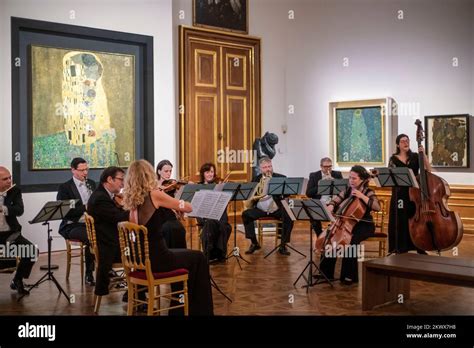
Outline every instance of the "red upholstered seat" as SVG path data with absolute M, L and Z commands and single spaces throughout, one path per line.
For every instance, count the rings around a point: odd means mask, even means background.
M 385 233 L 377 232 L 371 237 L 380 238 L 386 238 L 387 236 L 387 234 Z
M 153 273 L 154 280 L 155 279 L 161 279 L 174 277 L 184 275 L 189 273 L 188 270 L 181 268 L 182 269 L 178 269 L 171 271 L 167 272 Z M 129 274 L 130 277 L 146 280 L 146 272 L 144 271 L 134 271 Z

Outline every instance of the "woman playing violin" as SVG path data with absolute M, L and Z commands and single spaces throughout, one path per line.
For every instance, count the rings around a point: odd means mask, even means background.
M 228 221 L 228 215 L 225 211 L 220 220 L 198 219 L 198 224 L 202 226 L 201 240 L 202 242 L 204 252 L 209 254 L 209 260 L 224 261 L 226 258 L 228 241 L 231 234 L 231 227 Z M 216 175 L 216 166 L 212 163 L 206 163 L 200 167 L 200 184 L 209 184 L 220 183 Z
M 177 217 L 174 210 L 162 207 L 164 211 L 163 216 L 166 219 L 162 226 L 162 233 L 168 248 L 186 248 L 186 231 L 184 227 Z M 163 160 L 158 163 L 156 170 L 159 186 L 162 188 L 170 187 L 167 181 L 169 182 L 172 174 L 173 164 L 168 160 Z M 175 189 L 170 190 L 164 189 L 169 196 L 174 197 Z
M 365 210 L 363 217 L 356 222 L 352 230 L 352 237 L 350 243 L 353 248 L 344 248 L 344 255 L 341 268 L 340 279 L 343 284 L 348 285 L 358 282 L 358 271 L 357 254 L 355 251 L 360 243 L 374 234 L 375 226 L 371 215 L 371 211 L 380 211 L 380 205 L 374 191 L 368 188 L 368 183 L 371 176 L 364 167 L 357 165 L 351 168 L 349 179 L 349 185 L 348 189 L 342 192 L 328 203 L 328 210 L 334 213 L 336 219 L 339 218 L 345 219 L 350 217 L 344 217 L 343 209 L 355 199 L 360 200 Z M 321 270 L 329 279 L 333 279 L 337 255 L 341 252 L 336 252 L 331 249 L 332 245 L 327 245 L 322 252 Z M 315 277 L 321 278 L 323 276 L 319 275 Z

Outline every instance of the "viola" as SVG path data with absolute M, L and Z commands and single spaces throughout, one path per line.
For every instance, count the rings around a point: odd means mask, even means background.
M 164 192 L 169 192 L 174 190 L 178 190 L 182 187 L 181 186 L 188 184 L 188 182 L 186 181 L 170 179 L 164 181 L 163 182 L 159 189 Z
M 447 201 L 450 195 L 450 189 L 448 184 L 445 180 L 434 174 L 429 172 L 425 169 L 423 152 L 419 152 L 419 156 L 420 174 L 416 177 L 419 184 L 419 188 L 410 187 L 409 194 L 411 205 L 415 207 L 415 213 L 409 220 L 409 232 L 414 245 L 421 250 L 430 251 L 439 251 L 448 250 L 458 245 L 462 238 L 463 234 L 463 226 L 458 213 L 448 210 Z M 416 120 L 417 130 L 417 141 L 419 148 L 424 138 L 424 132 L 420 120 Z

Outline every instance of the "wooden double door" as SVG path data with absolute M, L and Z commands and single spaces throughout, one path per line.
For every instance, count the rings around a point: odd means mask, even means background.
M 216 164 L 218 175 L 222 177 L 231 172 L 230 180 L 240 181 L 251 180 L 251 166 L 253 158 L 252 145 L 256 137 L 260 137 L 261 131 L 260 94 L 260 40 L 249 36 L 226 34 L 214 31 L 184 27 L 180 28 L 180 175 L 196 179 L 201 165 L 207 162 L 212 162 Z

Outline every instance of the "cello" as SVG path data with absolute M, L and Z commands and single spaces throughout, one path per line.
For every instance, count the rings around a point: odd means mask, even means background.
M 448 183 L 440 177 L 430 172 L 426 171 L 424 161 L 424 153 L 419 151 L 419 159 L 420 173 L 417 177 L 419 188 L 410 187 L 409 192 L 410 201 L 415 207 L 414 215 L 409 220 L 409 232 L 414 245 L 418 248 L 425 251 L 441 251 L 448 250 L 458 245 L 462 238 L 463 234 L 463 226 L 458 213 L 448 210 L 447 201 L 450 195 L 450 189 Z M 416 137 L 419 148 L 422 144 L 421 143 L 424 138 L 424 132 L 420 120 L 416 120 L 417 130 Z
M 354 227 L 358 222 L 363 220 L 367 207 L 358 197 L 351 196 L 344 205 L 339 208 L 336 215 L 336 219 L 326 230 L 321 233 L 316 241 L 316 249 L 322 251 L 327 244 L 329 244 L 343 247 L 347 245 L 350 245 L 352 237 L 352 231 Z M 365 191 L 369 178 L 361 184 L 362 189 L 361 192 Z M 352 190 L 352 188 L 348 188 L 348 190 Z

